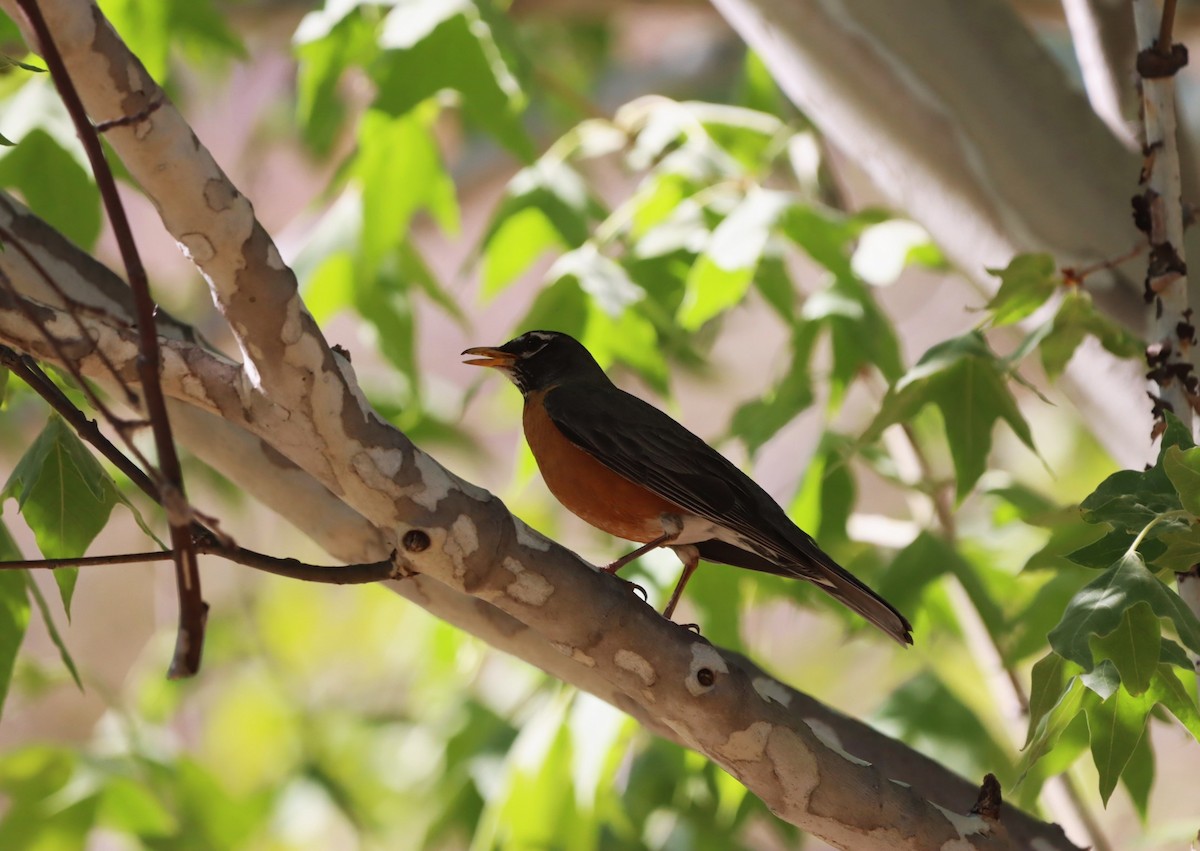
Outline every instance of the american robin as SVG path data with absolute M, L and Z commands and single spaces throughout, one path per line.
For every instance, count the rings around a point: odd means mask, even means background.
M 498 347 L 471 347 L 462 354 L 475 356 L 466 364 L 495 368 L 505 374 L 524 395 L 523 429 L 548 489 L 570 511 L 609 534 L 644 544 L 603 569 L 612 573 L 653 548 L 670 546 L 684 563 L 684 571 L 663 614 L 669 618 L 700 559 L 807 580 L 863 616 L 901 644 L 912 644 L 911 625 L 899 612 L 820 549 L 761 487 L 705 442 L 655 407 L 615 386 L 582 344 L 564 333 L 531 330 Z

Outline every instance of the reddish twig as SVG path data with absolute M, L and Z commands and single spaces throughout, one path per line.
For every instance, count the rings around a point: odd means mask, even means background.
M 377 562 L 338 566 L 323 566 L 307 564 L 291 558 L 280 558 L 212 540 L 208 542 L 194 542 L 194 548 L 199 553 L 215 555 L 257 570 L 284 577 L 325 584 L 367 584 L 390 579 L 403 578 L 413 575 L 396 564 L 394 551 L 385 559 Z M 0 562 L 0 570 L 58 569 L 70 567 L 89 567 L 110 566 L 173 560 L 177 555 L 170 549 L 146 552 L 72 558 L 25 560 Z
M 195 552 L 189 529 L 191 519 L 183 484 L 182 471 L 171 433 L 159 377 L 161 359 L 154 316 L 156 307 L 150 295 L 148 281 L 111 170 L 108 166 L 97 132 L 88 117 L 36 0 L 15 0 L 28 18 L 39 43 L 42 55 L 87 154 L 116 239 L 133 293 L 140 344 L 138 368 L 161 471 L 161 503 L 166 510 L 175 562 L 180 612 L 176 648 L 168 675 L 173 678 L 192 676 L 198 671 L 202 653 L 207 607 L 202 598 Z

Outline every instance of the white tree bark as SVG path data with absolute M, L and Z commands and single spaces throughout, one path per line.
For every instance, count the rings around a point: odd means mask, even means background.
M 89 113 L 98 122 L 147 112 L 144 120 L 108 132 L 109 141 L 159 210 L 164 223 L 200 268 L 243 353 L 241 364 L 194 343 L 178 323 L 165 325 L 163 388 L 178 404 L 172 409 L 181 435 L 222 470 L 295 520 L 342 557 L 375 558 L 395 547 L 403 564 L 422 575 L 397 587 L 412 600 L 626 710 L 652 728 L 716 760 L 785 819 L 841 848 L 949 849 L 1072 848 L 1059 831 L 1007 809 L 999 822 L 965 813 L 964 784 L 903 747 L 834 714 L 657 613 L 617 581 L 524 526 L 496 498 L 445 470 L 369 409 L 348 363 L 331 351 L 298 296 L 294 277 L 244 200 L 91 2 L 47 0 L 41 4 Z M 50 360 L 36 326 L 51 326 L 90 376 L 106 380 L 95 351 L 102 348 L 123 375 L 132 376 L 136 354 L 120 287 L 90 281 L 106 275 L 74 256 L 65 244 L 39 230 L 16 204 L 0 203 L 0 222 L 31 250 L 46 252 L 58 285 L 94 309 L 80 312 L 82 331 L 16 250 L 0 253 L 0 266 L 21 293 L 0 295 L 0 339 Z M 429 534 L 431 546 L 407 553 L 398 542 L 413 528 Z M 40 318 L 33 324 L 16 307 L 24 299 Z M 13 19 L 22 20 L 12 0 L 0 0 Z

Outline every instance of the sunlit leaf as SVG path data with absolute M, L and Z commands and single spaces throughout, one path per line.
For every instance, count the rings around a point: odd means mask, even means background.
M 0 160 L 0 186 L 15 188 L 19 191 L 32 211 L 47 221 L 71 240 L 86 249 L 91 247 L 100 233 L 101 221 L 100 197 L 89 172 L 44 129 L 34 129 L 23 135 L 15 146 L 8 150 Z
M 1001 283 L 996 293 L 985 307 L 991 312 L 993 324 L 1000 326 L 1011 324 L 1028 316 L 1044 304 L 1054 292 L 1060 282 L 1053 257 L 1047 254 L 1024 254 L 1015 256 L 1005 269 L 988 269 L 989 273 L 1000 278 Z
M 796 199 L 789 193 L 756 189 L 749 192 L 712 232 L 708 245 L 694 266 L 687 282 L 687 291 L 680 311 L 679 322 L 687 329 L 694 330 L 730 307 L 740 302 L 749 287 L 755 270 L 777 223 Z
M 376 268 L 406 236 L 412 216 L 421 209 L 428 209 L 446 232 L 457 232 L 459 217 L 454 185 L 443 168 L 437 145 L 432 134 L 432 122 L 436 115 L 436 104 L 426 103 L 418 109 L 395 117 L 373 110 L 367 111 L 360 123 L 358 152 L 350 170 L 360 186 L 363 207 L 361 239 L 363 262 L 369 270 Z
M 385 18 L 378 41 L 383 50 L 370 69 L 379 91 L 373 106 L 394 115 L 402 115 L 427 98 L 447 88 L 461 92 L 465 113 L 488 129 L 497 139 L 525 162 L 533 160 L 533 146 L 520 120 L 528 99 L 517 76 L 521 73 L 514 61 L 514 54 L 501 42 L 502 32 L 495 17 L 485 16 L 486 0 L 478 4 L 464 0 L 420 0 L 395 6 Z

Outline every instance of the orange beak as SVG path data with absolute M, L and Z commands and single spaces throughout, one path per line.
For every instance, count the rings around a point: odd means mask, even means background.
M 501 349 L 492 347 L 475 347 L 464 350 L 461 354 L 478 356 L 463 363 L 474 366 L 500 368 L 510 367 L 518 359 L 514 355 Z

